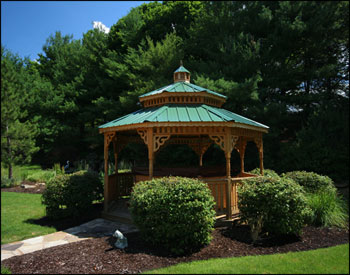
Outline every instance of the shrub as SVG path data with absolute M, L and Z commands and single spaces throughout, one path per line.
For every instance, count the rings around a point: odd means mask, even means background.
M 54 178 L 56 174 L 55 171 L 49 170 L 40 170 L 26 177 L 26 180 L 33 182 L 43 182 L 47 183 L 50 179 Z
M 64 174 L 56 176 L 47 183 L 46 188 L 42 196 L 42 202 L 46 207 L 46 213 L 48 217 L 56 219 L 69 216 L 76 217 L 88 211 L 92 206 L 93 201 L 103 199 L 103 185 L 101 180 L 97 173 L 84 171 L 80 171 L 69 175 Z
M 7 188 L 12 187 L 16 185 L 16 182 L 14 178 L 8 179 L 10 178 L 2 177 L 1 175 L 1 188 Z
M 143 236 L 144 240 L 153 245 L 160 246 L 177 255 L 190 252 L 203 246 L 210 242 L 215 219 L 215 214 L 214 207 L 215 203 L 210 191 L 206 184 L 196 179 L 185 178 L 181 177 L 166 177 L 158 179 L 154 179 L 150 181 L 140 182 L 135 185 L 131 194 L 130 204 L 130 208 L 133 219 Z
M 343 228 L 347 226 L 348 222 L 348 219 L 346 203 L 333 192 L 320 192 L 316 193 L 311 193 L 307 194 L 308 205 L 312 210 L 312 214 L 311 218 L 310 223 L 317 226 L 335 226 Z
M 244 180 L 242 186 L 239 186 L 238 191 L 239 198 L 238 202 L 242 220 L 246 221 L 251 228 L 253 242 L 257 239 L 258 235 L 263 229 L 270 233 L 281 234 L 299 234 L 303 226 L 305 218 L 309 213 L 305 196 L 301 187 L 293 181 L 287 178 L 271 177 L 265 176 Z
M 329 226 L 346 227 L 348 223 L 348 217 L 346 204 L 341 198 L 337 196 L 337 190 L 332 181 L 328 176 L 323 176 L 313 172 L 299 171 L 293 171 L 282 175 L 283 177 L 290 178 L 294 180 L 303 187 L 306 192 L 308 206 L 312 211 L 311 215 L 307 218 L 306 222 L 312 225 L 319 226 Z
M 313 172 L 299 171 L 291 171 L 293 172 L 288 172 L 281 175 L 283 177 L 289 178 L 294 180 L 297 183 L 304 188 L 306 192 L 317 192 L 323 190 L 334 191 L 335 189 L 332 179 L 327 176 L 323 176 Z
M 264 176 L 276 177 L 280 177 L 279 176 L 274 170 L 268 169 L 264 169 Z M 252 170 L 249 173 L 257 175 L 261 175 L 260 172 L 260 168 L 256 168 Z

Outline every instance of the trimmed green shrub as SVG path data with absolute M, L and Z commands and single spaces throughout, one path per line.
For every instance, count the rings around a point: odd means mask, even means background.
M 264 176 L 276 177 L 280 177 L 279 176 L 274 170 L 270 169 L 264 169 Z M 249 173 L 257 175 L 261 175 L 260 172 L 260 168 L 256 168 L 248 172 Z
M 98 174 L 94 172 L 80 171 L 75 173 L 67 175 L 66 174 L 58 175 L 52 179 L 47 183 L 46 188 L 42 196 L 42 202 L 46 207 L 46 213 L 48 217 L 55 219 L 66 217 L 76 217 L 88 211 L 92 206 L 93 201 L 103 199 L 103 184 Z
M 243 181 L 242 185 L 238 189 L 238 194 L 239 198 L 238 202 L 242 220 L 247 222 L 251 229 L 253 242 L 257 239 L 259 234 L 263 229 L 270 233 L 279 234 L 300 234 L 305 218 L 310 212 L 307 206 L 307 202 L 301 187 L 292 180 L 284 178 L 264 176 L 264 177 L 251 178 Z
M 154 179 L 150 181 L 140 182 L 135 185 L 131 194 L 130 205 L 131 214 L 135 223 L 138 227 L 145 241 L 153 245 L 165 248 L 172 253 L 178 255 L 191 252 L 209 243 L 215 220 L 214 199 L 209 189 L 206 184 L 196 179 L 180 177 L 165 177 L 158 179 Z
M 292 179 L 297 183 L 304 188 L 306 192 L 317 192 L 323 190 L 329 190 L 327 191 L 335 190 L 335 187 L 333 183 L 332 179 L 327 176 L 323 176 L 313 172 L 299 171 L 293 171 L 282 174 L 281 176 Z

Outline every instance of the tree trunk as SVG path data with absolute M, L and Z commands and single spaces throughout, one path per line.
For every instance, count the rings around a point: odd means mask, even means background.
M 6 127 L 7 137 L 7 141 L 8 157 L 9 163 L 8 178 L 11 179 L 12 179 L 12 175 L 13 171 L 12 173 L 11 152 L 11 144 L 9 135 L 8 124 Z

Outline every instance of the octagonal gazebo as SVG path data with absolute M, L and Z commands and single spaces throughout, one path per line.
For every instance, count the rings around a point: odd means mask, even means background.
M 174 83 L 142 95 L 139 99 L 144 108 L 100 126 L 98 131 L 104 134 L 104 150 L 105 168 L 104 191 L 104 214 L 108 213 L 111 203 L 122 196 L 129 195 L 133 184 L 138 181 L 151 179 L 160 175 L 154 175 L 154 165 L 155 153 L 163 146 L 169 144 L 187 144 L 199 155 L 199 166 L 202 166 L 203 155 L 211 144 L 215 143 L 224 151 L 226 160 L 226 171 L 225 176 L 214 175 L 206 176 L 196 175 L 209 185 L 216 202 L 216 209 L 218 213 L 225 213 L 227 219 L 231 219 L 233 214 L 238 212 L 237 184 L 244 178 L 256 176 L 244 172 L 244 161 L 245 149 L 248 141 L 253 141 L 258 148 L 261 174 L 263 176 L 263 134 L 267 132 L 269 127 L 229 111 L 221 108 L 226 100 L 225 96 L 205 88 L 190 83 L 190 72 L 181 65 L 174 73 Z M 125 175 L 118 173 L 117 165 L 118 155 L 125 145 L 130 142 L 145 143 L 148 149 L 148 158 L 149 162 L 147 175 L 133 174 L 131 183 L 125 180 Z M 240 153 L 240 173 L 235 177 L 231 177 L 231 153 L 234 148 Z M 113 143 L 116 174 L 108 175 L 108 150 L 111 142 Z

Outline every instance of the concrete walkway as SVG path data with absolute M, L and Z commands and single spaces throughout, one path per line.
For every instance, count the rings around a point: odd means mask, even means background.
M 59 231 L 54 233 L 8 244 L 1 245 L 1 261 L 8 258 L 33 252 L 38 250 L 60 245 L 71 243 L 88 239 L 97 237 L 112 236 L 117 229 L 124 234 L 127 233 L 137 231 L 137 229 L 134 225 L 115 221 L 111 221 L 99 218 L 83 224 L 63 231 Z

